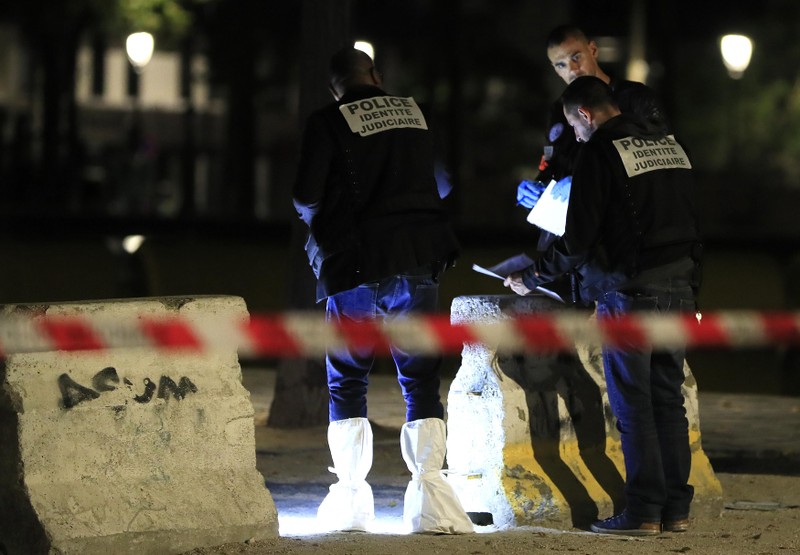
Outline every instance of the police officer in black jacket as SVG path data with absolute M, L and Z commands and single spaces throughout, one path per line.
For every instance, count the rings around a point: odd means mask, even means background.
M 643 119 L 621 113 L 607 84 L 595 77 L 585 76 L 576 78 L 562 94 L 563 111 L 578 140 L 583 143 L 575 163 L 565 231 L 532 266 L 507 278 L 505 284 L 522 295 L 574 268 L 578 276 L 582 298 L 596 300 L 598 319 L 613 318 L 635 311 L 655 313 L 681 311 L 694 313 L 700 251 L 697 227 L 692 201 L 693 189 L 691 161 L 680 143 Z M 691 459 L 683 394 L 685 348 L 656 351 L 642 346 L 603 347 L 604 365 L 610 403 L 618 422 L 626 468 L 626 509 L 623 513 L 591 525 L 595 532 L 634 535 L 658 534 L 661 530 L 684 531 L 687 527 L 693 489 L 688 483 Z
M 433 140 L 425 116 L 412 97 L 391 96 L 381 88 L 382 79 L 367 53 L 347 47 L 331 57 L 329 88 L 337 101 L 314 112 L 307 120 L 293 196 L 298 215 L 310 227 L 306 251 L 318 281 L 317 300 L 327 299 L 326 316 L 329 321 L 342 323 L 401 318 L 409 314 L 436 311 L 439 276 L 455 258 L 459 247 L 441 200 L 435 177 Z M 439 391 L 441 357 L 406 353 L 392 344 L 391 349 L 407 411 L 400 447 L 414 477 L 405 496 L 404 517 L 407 532 L 447 534 L 472 532 L 472 525 L 449 484 L 434 470 L 441 469 L 445 450 L 445 428 Z M 330 395 L 328 441 L 338 479 L 318 510 L 318 522 L 323 530 L 367 530 L 375 514 L 371 489 L 365 479 L 372 463 L 372 432 L 367 416 L 367 380 L 376 355 L 371 350 L 338 348 L 327 352 L 326 367 Z
M 547 56 L 557 74 L 568 84 L 578 77 L 586 75 L 598 77 L 610 86 L 620 112 L 635 114 L 665 132 L 669 131 L 669 125 L 660 101 L 654 91 L 642 83 L 618 79 L 605 73 L 598 63 L 598 48 L 594 40 L 590 40 L 581 29 L 572 25 L 560 25 L 551 31 L 546 39 Z M 561 100 L 552 104 L 547 123 L 544 150 L 539 165 L 539 172 L 535 181 L 525 180 L 518 185 L 517 203 L 529 210 L 538 200 L 547 183 L 551 181 L 569 180 L 579 147 L 573 131 L 564 117 Z M 554 235 L 542 231 L 539 243 L 539 250 L 545 250 L 548 244 L 554 240 Z

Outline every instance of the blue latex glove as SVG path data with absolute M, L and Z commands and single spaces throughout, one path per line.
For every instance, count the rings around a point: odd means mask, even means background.
M 517 196 L 517 205 L 530 209 L 537 203 L 542 193 L 546 187 L 543 183 L 536 181 L 524 180 L 518 185 Z
M 566 176 L 556 183 L 553 188 L 552 193 L 554 198 L 561 201 L 568 201 L 571 188 L 572 176 Z
M 453 186 L 450 173 L 442 162 L 435 162 L 434 174 L 437 185 L 437 187 L 440 198 L 444 199 L 451 193 Z

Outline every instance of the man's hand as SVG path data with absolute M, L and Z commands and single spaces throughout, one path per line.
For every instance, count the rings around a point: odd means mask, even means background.
M 525 296 L 533 291 L 526 287 L 522 279 L 522 274 L 518 272 L 510 274 L 504 281 L 503 285 L 512 289 L 516 293 L 521 296 Z
M 517 196 L 517 204 L 526 208 L 531 209 L 538 201 L 542 193 L 546 187 L 543 183 L 536 181 L 524 180 L 518 185 Z
M 567 176 L 557 182 L 553 187 L 552 192 L 554 198 L 561 201 L 568 201 L 571 187 L 572 178 L 571 176 Z

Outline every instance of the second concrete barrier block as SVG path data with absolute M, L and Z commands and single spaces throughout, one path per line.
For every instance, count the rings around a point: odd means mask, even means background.
M 586 526 L 589 522 L 615 514 L 623 509 L 624 463 L 615 421 L 608 402 L 599 344 L 578 344 L 569 352 L 535 355 L 498 353 L 487 345 L 464 345 L 462 363 L 448 393 L 448 426 L 447 459 L 450 479 L 468 512 L 488 514 L 497 526 L 542 525 L 564 528 Z M 722 490 L 701 444 L 697 385 L 687 364 L 683 389 L 692 449 L 691 484 L 696 488 L 692 515 L 720 515 L 722 508 Z M 484 322 L 564 309 L 563 305 L 544 296 L 493 295 L 456 297 L 451 306 L 452 323 Z M 586 311 L 587 319 L 595 316 Z

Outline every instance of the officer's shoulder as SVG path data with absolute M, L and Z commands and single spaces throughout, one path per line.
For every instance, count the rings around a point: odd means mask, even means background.
M 618 94 L 638 94 L 655 95 L 655 90 L 643 83 L 635 81 L 623 80 L 618 82 L 618 83 L 614 90 Z

